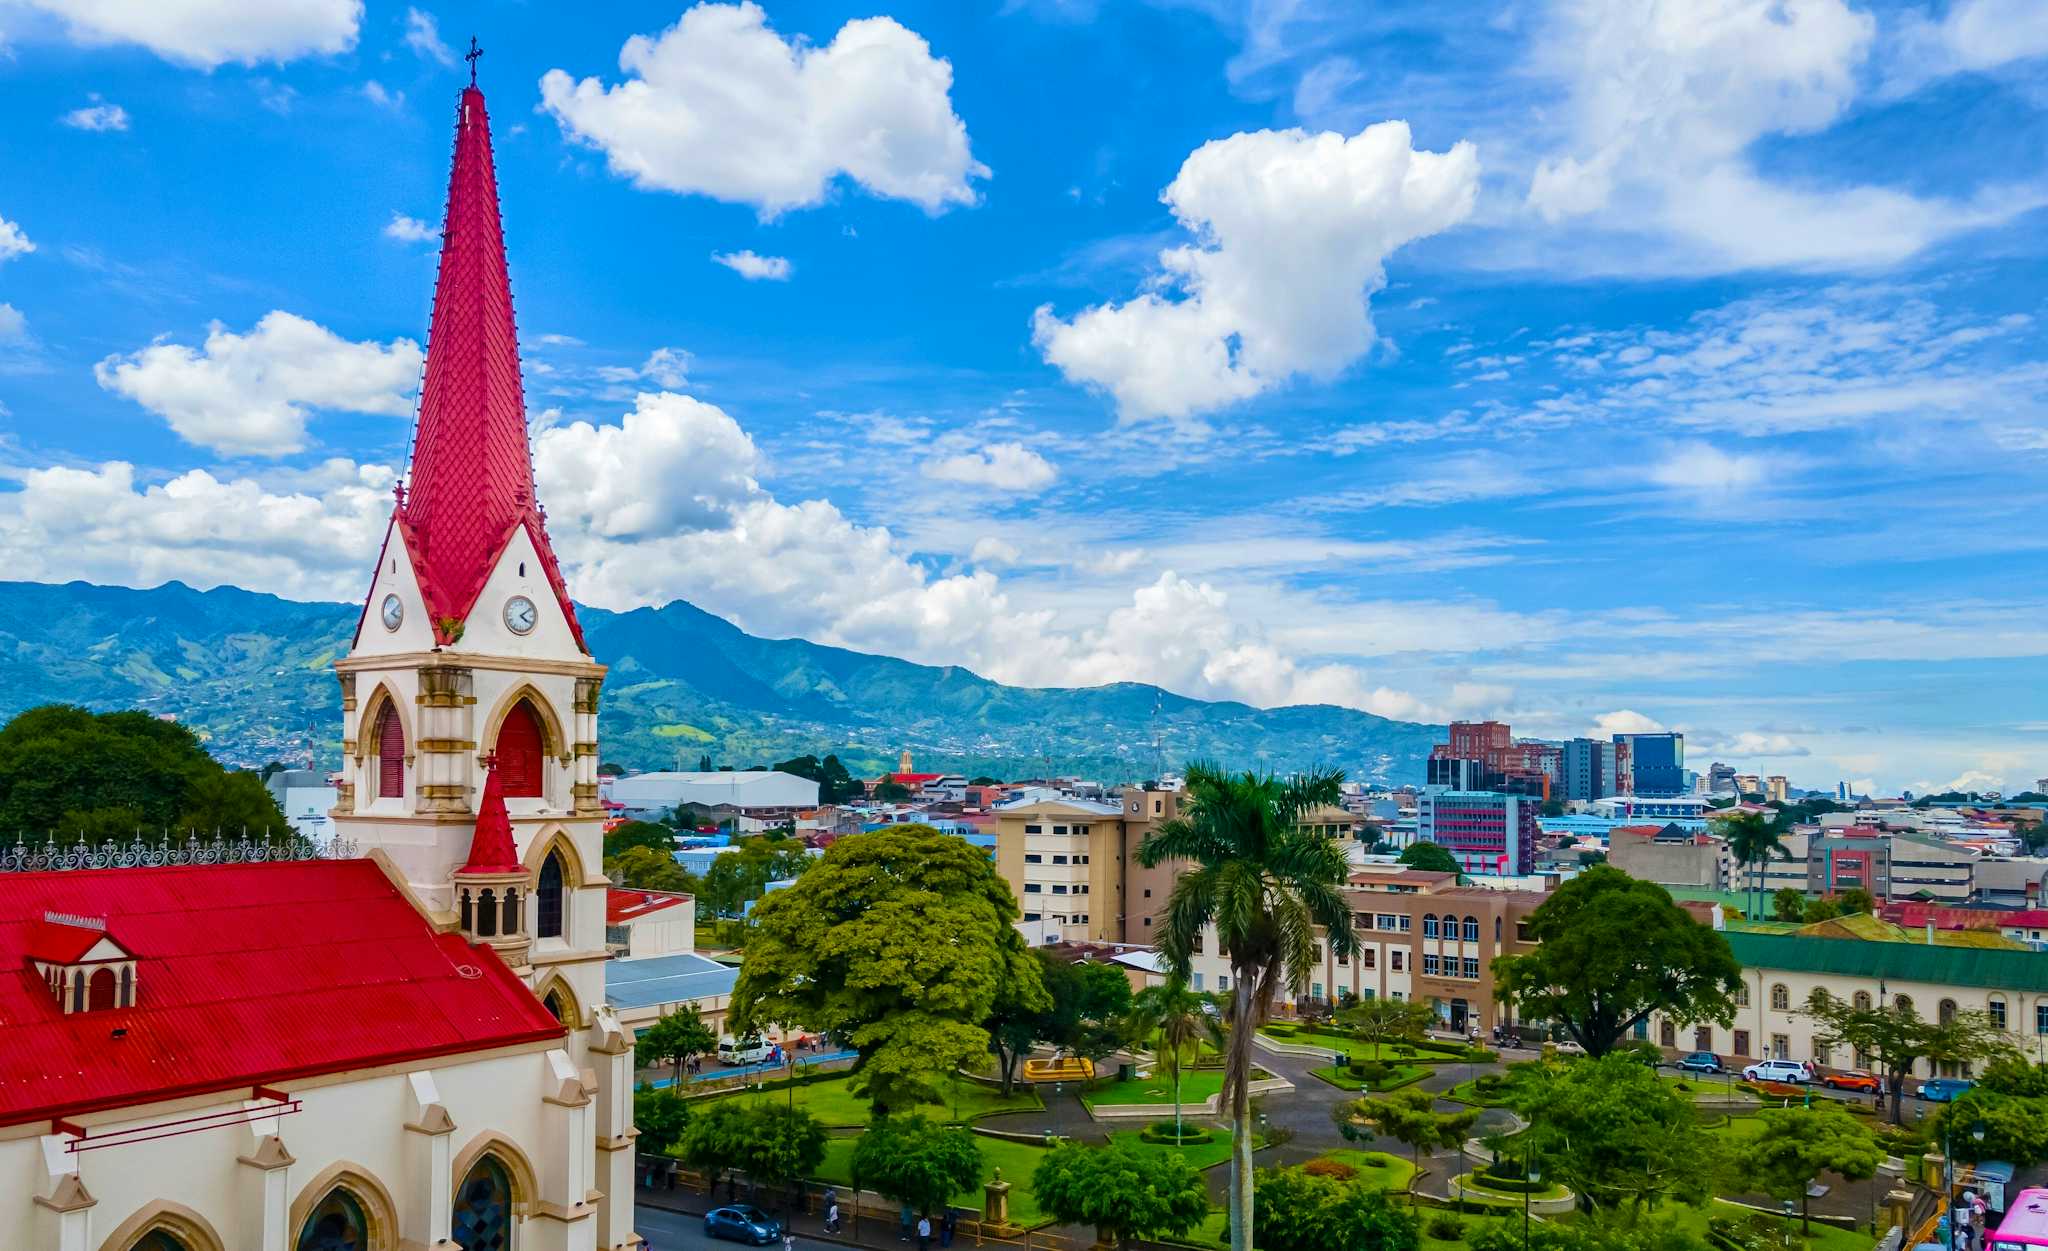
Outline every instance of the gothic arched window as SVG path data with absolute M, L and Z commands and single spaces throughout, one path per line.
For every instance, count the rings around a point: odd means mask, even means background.
M 535 935 L 541 938 L 559 938 L 563 936 L 564 908 L 564 867 L 559 851 L 551 851 L 541 867 L 535 892 L 537 901 L 537 920 Z
M 458 1185 L 454 1198 L 451 1239 L 466 1251 L 509 1251 L 511 1244 L 511 1212 L 512 1196 L 509 1173 L 496 1156 L 487 1153 L 480 1158 Z
M 1872 1002 L 1870 994 L 1865 991 L 1859 991 L 1854 993 L 1853 1004 L 1856 1011 L 1866 1011 L 1871 1008 Z
M 89 981 L 87 1007 L 89 1011 L 111 1010 L 117 1006 L 116 977 L 111 969 L 102 967 L 93 972 Z
M 155 1229 L 146 1234 L 132 1246 L 131 1251 L 189 1251 L 186 1244 L 173 1235 L 161 1229 Z
M 544 999 L 544 1007 L 564 1026 L 572 1025 L 571 1014 L 567 1001 L 558 988 L 550 990 Z
M 497 932 L 496 923 L 498 914 L 493 890 L 486 889 L 481 892 L 477 902 L 475 932 L 478 937 L 485 938 L 494 937 Z
M 520 901 L 518 891 L 508 887 L 504 893 L 502 907 L 502 932 L 507 935 L 516 935 L 521 929 Z
M 368 1221 L 361 1203 L 346 1188 L 338 1187 L 329 1192 L 309 1214 L 298 1235 L 295 1251 L 369 1251 Z
M 394 706 L 387 700 L 381 709 L 376 728 L 378 767 L 376 794 L 378 798 L 402 798 L 404 791 L 404 763 L 405 747 L 404 732 Z
M 539 720 L 530 702 L 521 699 L 511 710 L 500 729 L 496 747 L 497 766 L 504 795 L 508 797 L 540 797 L 542 793 L 543 769 L 543 739 Z

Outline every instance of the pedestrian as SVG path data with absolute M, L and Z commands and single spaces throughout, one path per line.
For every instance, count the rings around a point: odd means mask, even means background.
M 918 1251 L 929 1251 L 931 1232 L 931 1223 L 928 1216 L 922 1214 L 918 1217 L 916 1228 Z
M 949 1248 L 953 1241 L 957 1224 L 955 1211 L 949 1205 L 943 1216 L 940 1229 L 940 1244 L 942 1248 Z
M 794 1241 L 793 1234 L 786 1227 L 782 1239 L 783 1251 L 794 1251 Z
M 836 1196 L 828 1196 L 824 1228 L 827 1233 L 838 1234 L 840 1227 L 840 1211 Z

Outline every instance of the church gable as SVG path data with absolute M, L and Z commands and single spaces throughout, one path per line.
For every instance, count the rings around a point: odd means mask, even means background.
M 394 521 L 390 527 L 359 622 L 351 655 L 374 655 L 426 651 L 437 645 L 428 607 L 421 589 L 403 527 Z
M 540 552 L 525 526 L 514 529 L 463 623 L 460 638 L 449 646 L 454 651 L 544 659 L 587 660 L 569 615 L 557 595 Z

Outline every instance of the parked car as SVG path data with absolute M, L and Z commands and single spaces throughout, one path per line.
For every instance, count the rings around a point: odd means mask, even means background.
M 1821 1084 L 1833 1089 L 1874 1092 L 1880 1088 L 1880 1082 L 1874 1075 L 1866 1071 L 1850 1069 L 1833 1072 L 1824 1075 L 1820 1078 Z
M 1767 1060 L 1746 1067 L 1743 1071 L 1744 1080 L 1804 1084 L 1810 1082 L 1813 1076 L 1811 1066 L 1806 1063 L 1786 1060 Z
M 1703 1073 L 1720 1073 L 1725 1071 L 1720 1059 L 1715 1053 L 1704 1051 L 1697 1051 L 1680 1058 L 1675 1066 L 1682 1070 Z
M 779 1241 L 782 1235 L 782 1224 L 756 1207 L 749 1205 L 735 1205 L 713 1209 L 705 1215 L 706 1236 L 750 1243 L 760 1247 Z
M 1917 1092 L 1919 1097 L 1925 1100 L 1940 1102 L 1951 1102 L 1972 1088 L 1973 1082 L 1967 1079 L 1955 1078 L 1933 1078 L 1925 1081 L 1920 1085 Z
M 773 1045 L 758 1037 L 752 1037 L 742 1040 L 727 1037 L 720 1040 L 717 1050 L 717 1058 L 725 1064 L 752 1064 L 766 1062 L 774 1051 Z

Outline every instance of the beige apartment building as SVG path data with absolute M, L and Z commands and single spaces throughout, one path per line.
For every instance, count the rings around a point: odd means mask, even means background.
M 1124 789 L 1115 803 L 1060 797 L 998 809 L 996 825 L 998 870 L 1017 896 L 1022 912 L 1020 927 L 1035 945 L 1062 941 L 1152 944 L 1156 918 L 1164 907 L 1180 868 L 1176 861 L 1146 869 L 1137 861 L 1137 848 L 1157 825 L 1180 816 L 1182 791 L 1132 787 Z M 1301 827 L 1334 839 L 1355 840 L 1363 823 L 1360 816 L 1332 805 L 1303 814 Z

